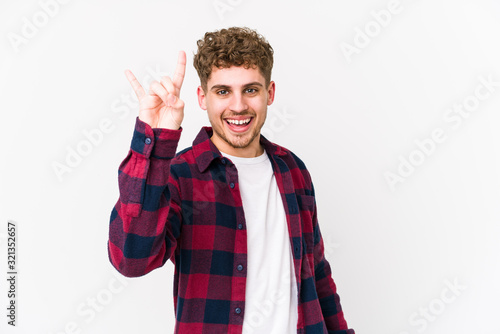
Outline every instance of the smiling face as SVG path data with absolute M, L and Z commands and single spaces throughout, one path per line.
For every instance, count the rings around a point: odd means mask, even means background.
M 275 83 L 271 81 L 267 86 L 263 76 L 256 67 L 232 66 L 228 68 L 213 68 L 205 89 L 198 87 L 198 100 L 201 108 L 206 110 L 213 130 L 212 141 L 219 150 L 230 155 L 245 157 L 254 157 L 263 153 L 263 149 L 260 145 L 260 131 L 265 121 L 267 113 L 267 106 L 273 104 L 275 89 Z

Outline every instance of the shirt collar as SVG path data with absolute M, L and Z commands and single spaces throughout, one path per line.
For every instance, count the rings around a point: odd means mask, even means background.
M 203 127 L 200 131 L 193 142 L 192 147 L 196 162 L 201 173 L 206 170 L 213 160 L 222 158 L 222 154 L 220 152 L 210 139 L 213 133 L 212 127 Z M 286 153 L 282 147 L 273 143 L 268 140 L 260 133 L 260 143 L 270 157 L 277 156 L 286 155 Z

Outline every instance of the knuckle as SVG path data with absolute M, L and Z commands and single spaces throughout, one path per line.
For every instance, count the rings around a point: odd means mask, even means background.
M 154 90 L 154 89 L 159 87 L 159 85 L 160 85 L 158 81 L 155 80 L 151 82 L 150 86 L 150 90 Z

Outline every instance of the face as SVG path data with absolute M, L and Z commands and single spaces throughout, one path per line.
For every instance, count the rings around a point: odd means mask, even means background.
M 248 68 L 233 66 L 227 68 L 213 68 L 210 78 L 208 79 L 206 92 L 202 87 L 198 87 L 198 100 L 201 108 L 206 110 L 213 130 L 212 141 L 220 151 L 231 155 L 243 157 L 254 157 L 263 153 L 263 148 L 260 147 L 260 131 L 265 121 L 267 113 L 267 108 L 274 101 L 275 83 L 271 82 L 266 87 L 265 79 L 257 68 Z

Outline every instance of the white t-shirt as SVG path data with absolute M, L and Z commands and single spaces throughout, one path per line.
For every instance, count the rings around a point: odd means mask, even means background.
M 271 164 L 266 152 L 260 156 L 253 158 L 236 157 L 220 152 L 235 164 L 238 172 L 240 191 L 247 228 L 247 246 L 248 262 L 245 301 L 245 310 L 243 328 L 243 334 L 275 333 L 280 334 L 295 334 L 297 330 L 298 313 L 297 308 L 297 288 L 294 272 L 293 259 L 284 207 Z

